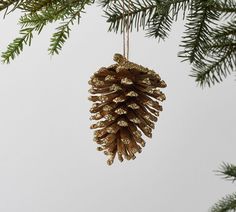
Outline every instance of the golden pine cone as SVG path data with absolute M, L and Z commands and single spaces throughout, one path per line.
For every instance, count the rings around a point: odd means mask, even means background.
M 90 111 L 90 112 L 95 114 L 91 116 L 91 120 L 101 120 L 94 124 L 89 128 L 93 129 L 97 129 L 94 133 L 94 141 L 100 145 L 97 149 L 103 152 L 110 157 L 107 161 L 108 165 L 112 164 L 117 153 L 118 159 L 122 162 L 124 157 L 126 160 L 135 159 L 135 155 L 138 151 L 140 153 L 146 142 L 142 138 L 142 133 L 148 137 L 152 137 L 152 130 L 162 108 L 158 101 L 162 101 L 165 100 L 165 95 L 158 89 L 166 87 L 166 83 L 162 80 L 159 75 L 152 70 L 128 61 L 126 58 L 119 54 L 114 54 L 114 60 L 116 63 L 106 68 L 104 67 L 100 68 L 91 78 L 89 82 L 92 88 L 88 91 L 93 95 L 88 98 L 94 103 Z

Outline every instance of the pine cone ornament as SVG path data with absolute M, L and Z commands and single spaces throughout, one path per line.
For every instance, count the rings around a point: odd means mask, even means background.
M 100 120 L 89 128 L 96 129 L 94 133 L 94 141 L 100 145 L 97 149 L 104 152 L 109 158 L 107 161 L 108 165 L 112 164 L 116 155 L 117 155 L 119 160 L 122 162 L 124 158 L 128 160 L 137 158 L 135 156 L 136 152 L 141 153 L 142 147 L 145 147 L 145 142 L 142 138 L 142 133 L 148 137 L 152 138 L 152 130 L 162 108 L 159 102 L 165 100 L 165 95 L 158 88 L 166 88 L 166 83 L 161 79 L 159 75 L 152 70 L 128 61 L 126 58 L 119 54 L 114 54 L 114 60 L 116 63 L 106 68 L 104 67 L 100 68 L 91 78 L 89 82 L 92 88 L 88 91 L 93 95 L 88 98 L 93 102 L 94 102 L 89 112 L 93 113 L 90 120 Z

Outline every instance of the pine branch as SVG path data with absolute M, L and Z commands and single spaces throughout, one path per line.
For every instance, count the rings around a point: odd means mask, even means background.
M 223 45 L 223 43 L 213 45 L 211 51 L 213 52 L 208 53 L 207 58 L 205 58 L 195 63 L 194 62 L 193 72 L 192 76 L 196 78 L 196 82 L 197 82 L 202 86 L 208 85 L 209 87 L 217 82 L 221 82 L 223 80 L 223 76 L 225 79 L 229 73 L 236 71 L 236 43 L 229 41 L 230 42 L 225 41 Z
M 228 18 L 233 17 L 231 18 L 235 19 L 236 11 L 236 1 L 234 0 L 219 0 L 214 2 L 216 3 L 213 5 L 215 9 L 215 10 L 219 11 L 222 15 L 224 17 Z
M 19 5 L 18 8 L 26 12 L 29 12 L 34 13 L 43 9 L 51 7 L 54 3 L 54 6 L 57 2 L 61 2 L 57 0 L 32 0 L 34 1 L 30 1 L 24 4 Z
M 117 0 L 99 0 L 98 2 L 100 6 L 103 6 L 101 7 L 105 8 L 109 5 L 116 1 Z
M 5 63 L 9 63 L 11 59 L 15 59 L 16 56 L 20 54 L 21 51 L 23 51 L 23 48 L 24 44 L 30 46 L 33 36 L 32 32 L 34 31 L 34 28 L 25 28 L 20 31 L 20 35 L 21 33 L 22 37 L 17 37 L 19 38 L 14 39 L 14 41 L 8 45 L 7 49 L 8 50 L 3 53 L 2 54 L 2 61 Z
M 190 9 L 192 4 L 192 0 L 168 0 L 166 6 L 167 4 L 171 5 L 170 10 L 171 14 L 172 13 L 171 17 L 177 21 L 177 18 L 180 11 L 184 12 L 183 13 L 183 19 L 185 19 L 186 15 L 186 11 L 187 13 Z
M 226 23 L 221 25 L 215 29 L 213 33 L 214 39 L 220 39 L 231 38 L 236 40 L 236 19 L 234 20 L 229 21 Z
M 23 28 L 28 26 L 32 26 L 34 27 L 39 25 L 43 25 L 43 26 L 49 23 L 56 22 L 54 21 L 63 20 L 69 13 L 70 15 L 71 10 L 70 6 L 66 5 L 51 5 L 49 8 L 38 11 L 40 12 L 34 13 L 27 13 L 20 18 L 19 23 L 22 27 Z
M 81 11 L 82 12 L 83 12 L 84 6 L 91 3 L 90 1 L 81 1 L 81 4 L 77 6 L 76 10 L 72 12 L 72 13 L 68 18 L 67 16 L 67 20 L 62 23 L 61 26 L 57 27 L 56 30 L 57 30 L 52 36 L 50 42 L 50 46 L 48 50 L 50 55 L 59 54 L 59 52 L 66 41 L 69 38 L 70 30 L 71 32 L 70 25 L 73 25 L 74 22 L 77 17 L 79 23 Z
M 210 212 L 231 212 L 229 211 L 235 212 L 236 210 L 236 193 L 233 194 L 229 195 L 228 195 L 223 198 L 216 203 L 210 210 Z
M 19 22 L 22 28 L 20 32 L 23 36 L 16 39 L 8 45 L 6 52 L 2 53 L 3 62 L 9 63 L 11 59 L 15 59 L 15 55 L 19 55 L 19 54 L 23 49 L 23 45 L 31 45 L 31 39 L 30 42 L 18 42 L 24 40 L 25 35 L 22 33 L 30 29 L 31 33 L 36 32 L 40 34 L 45 25 L 52 22 L 61 21 L 60 26 L 55 29 L 57 30 L 52 37 L 50 46 L 48 50 L 50 54 L 54 54 L 54 53 L 58 54 L 66 40 L 68 39 L 70 30 L 70 26 L 76 18 L 80 19 L 80 13 L 84 10 L 85 5 L 93 3 L 93 1 L 89 0 L 84 0 L 76 1 L 71 0 L 64 4 L 58 4 L 58 1 L 54 3 L 51 2 L 50 4 L 45 1 L 44 7 L 42 1 L 41 7 L 36 7 L 40 9 L 40 11 L 27 13 L 21 17 Z M 36 2 L 36 6 L 40 4 Z
M 50 41 L 50 46 L 48 50 L 50 55 L 59 54 L 59 52 L 62 48 L 63 45 L 69 37 L 70 29 L 70 25 L 73 25 L 73 21 L 77 18 L 80 18 L 80 12 L 82 11 L 77 11 L 76 13 L 72 15 L 69 19 L 60 26 L 56 28 L 57 32 L 55 32 L 52 36 L 51 40 Z
M 232 164 L 227 163 L 223 163 L 221 166 L 219 171 L 217 171 L 221 176 L 222 174 L 224 178 L 233 182 L 236 181 L 236 166 Z
M 0 2 L 0 11 L 1 11 L 8 8 L 10 6 L 18 3 L 22 1 L 20 0 L 3 0 L 1 1 Z
M 183 38 L 183 43 L 181 46 L 185 49 L 179 53 L 179 56 L 184 58 L 184 60 L 189 60 L 191 64 L 192 62 L 203 60 L 204 56 L 205 47 L 209 45 L 211 41 L 210 34 L 212 30 L 212 27 L 219 18 L 219 13 L 216 11 L 212 10 L 212 5 L 215 3 L 210 0 L 203 1 L 195 0 L 197 1 L 193 2 L 192 9 L 191 13 L 187 16 L 187 21 L 185 35 Z
M 236 193 L 232 193 L 234 194 L 228 195 L 226 196 L 217 202 L 209 211 L 212 212 L 235 212 L 236 210 Z M 220 174 L 221 175 L 223 175 L 225 179 L 230 180 L 234 182 L 236 179 L 236 166 L 232 164 L 227 163 L 223 163 L 221 166 L 219 171 L 216 172 Z
M 69 23 L 68 21 L 67 23 L 63 24 L 63 25 L 56 28 L 57 32 L 55 32 L 52 36 L 51 40 L 50 41 L 50 46 L 48 50 L 51 55 L 55 54 L 59 54 L 59 52 L 62 48 L 62 46 L 66 41 L 69 37 L 70 30 Z
M 116 1 L 111 1 L 110 0 L 109 5 L 107 1 L 104 5 L 106 5 L 105 15 L 107 19 L 107 22 L 110 23 L 109 30 L 110 31 L 115 30 L 113 31 L 118 32 L 119 28 L 121 32 L 122 31 L 122 27 L 124 23 L 124 17 L 127 21 L 127 18 L 129 15 L 131 31 L 133 29 L 131 28 L 136 28 L 138 32 L 140 27 L 144 29 L 146 25 L 153 15 L 157 13 L 158 8 L 157 5 L 157 1 L 148 0 L 136 1 L 138 0 L 129 1 L 129 5 L 127 1 L 125 1 L 124 10 L 123 7 L 123 2 L 122 0 L 118 0 Z
M 147 34 L 148 37 L 153 37 L 164 40 L 168 35 L 168 34 L 171 29 L 171 27 L 173 20 L 170 16 L 169 14 L 161 14 L 163 15 L 159 15 L 151 20 L 148 25 Z
M 29 13 L 22 16 L 21 17 L 19 21 L 19 25 L 20 24 L 22 28 L 30 26 L 34 26 L 34 27 L 39 25 L 43 25 L 43 26 L 47 24 L 57 20 L 61 18 L 59 17 L 63 17 L 64 13 L 63 14 L 61 10 L 54 10 L 54 8 L 50 8 L 50 10 L 40 11 L 40 13 Z
M 3 10 L 5 10 L 3 18 L 4 16 L 4 19 L 6 15 L 14 11 L 16 10 L 14 9 L 17 9 L 21 4 L 26 3 L 29 1 L 32 1 L 30 0 L 4 0 L 0 1 L 0 13 Z M 8 9 L 11 8 L 10 10 Z
M 39 14 L 35 13 L 31 13 L 24 15 L 21 17 L 19 22 L 22 27 L 19 34 L 23 36 L 17 38 L 13 40 L 13 42 L 9 44 L 6 51 L 2 53 L 2 62 L 5 63 L 9 63 L 11 59 L 14 59 L 16 55 L 19 55 L 21 51 L 22 53 L 23 47 L 23 45 L 31 45 L 32 37 L 33 39 L 33 34 L 31 34 L 35 31 L 39 33 L 38 34 L 42 31 L 43 27 L 49 22 L 55 21 L 59 18 L 63 17 L 64 14 L 66 14 L 66 7 L 60 8 L 59 10 L 54 8 L 55 7 L 51 7 L 50 9 L 43 11 Z
M 210 38 L 211 42 L 208 46 L 204 46 L 204 52 L 203 57 L 200 61 L 195 61 L 193 65 L 193 72 L 192 76 L 195 77 L 197 82 L 202 86 L 214 84 L 217 82 L 221 82 L 227 75 L 236 70 L 236 21 L 232 20 L 232 21 L 226 23 L 214 29 Z
M 123 22 L 129 15 L 130 19 L 131 31 L 134 27 L 138 31 L 140 27 L 147 30 L 147 36 L 153 36 L 159 39 L 163 39 L 167 36 L 169 31 L 170 31 L 172 22 L 175 18 L 176 21 L 180 10 L 186 11 L 189 7 L 190 0 L 179 0 L 159 1 L 147 0 L 139 1 L 135 0 L 131 1 L 129 6 L 128 3 L 125 3 L 125 7 L 123 9 L 122 1 L 113 1 L 103 0 L 101 2 L 102 6 L 106 8 L 105 13 L 107 18 L 107 22 L 110 23 L 109 31 L 115 30 L 115 32 L 122 31 Z
M 186 11 L 190 12 L 187 16 L 186 30 L 182 46 L 185 49 L 179 53 L 179 56 L 193 64 L 193 72 L 192 76 L 196 77 L 196 81 L 203 86 L 207 84 L 210 85 L 220 81 L 235 69 L 234 62 L 234 41 L 229 42 L 225 40 L 219 41 L 219 36 L 226 36 L 230 39 L 235 29 L 235 24 L 228 25 L 224 27 L 219 28 L 217 32 L 217 26 L 221 18 L 232 17 L 235 13 L 235 2 L 231 0 L 224 1 L 220 0 L 200 0 L 188 1 L 180 0 L 154 1 L 150 0 L 140 1 L 132 0 L 130 13 L 127 12 L 127 5 L 125 5 L 125 13 L 123 13 L 122 1 L 106 0 L 101 0 L 101 5 L 106 8 L 106 14 L 107 20 L 110 24 L 109 31 L 113 30 L 116 32 L 120 29 L 122 32 L 123 19 L 130 15 L 131 21 L 131 29 L 135 27 L 138 31 L 140 27 L 147 30 L 147 36 L 151 36 L 159 39 L 165 39 L 168 35 L 171 29 L 172 22 L 177 20 L 179 11 L 183 11 L 185 16 Z M 219 33 L 218 36 L 213 37 L 214 33 Z M 218 54 L 219 50 L 224 50 L 219 53 Z
M 160 40 L 164 40 L 168 35 L 171 29 L 172 24 L 175 19 L 176 22 L 179 14 L 179 11 L 183 11 L 183 18 L 185 18 L 185 14 L 189 7 L 191 1 L 187 0 L 170 0 L 168 1 L 164 1 L 159 5 L 158 6 L 159 8 L 159 12 L 153 16 L 147 24 L 147 36 L 152 37 L 154 37 Z

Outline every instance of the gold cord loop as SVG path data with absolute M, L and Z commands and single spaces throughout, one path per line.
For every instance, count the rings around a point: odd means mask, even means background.
M 130 0 L 127 0 L 128 1 L 127 5 L 125 2 L 126 0 L 122 0 L 122 1 L 123 19 L 122 31 L 123 37 L 123 56 L 129 59 L 130 43 Z M 127 6 L 127 11 L 126 9 Z

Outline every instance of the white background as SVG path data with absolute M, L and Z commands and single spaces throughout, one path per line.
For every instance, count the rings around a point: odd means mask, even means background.
M 226 194 L 235 191 L 235 185 L 222 179 L 212 171 L 218 169 L 223 161 L 236 164 L 235 150 L 236 146 L 235 123 L 236 119 L 235 76 L 230 76 L 222 83 L 210 88 L 202 89 L 196 86 L 194 79 L 188 76 L 191 69 L 188 63 L 181 63 L 181 59 L 177 57 L 177 52 L 181 50 L 179 46 L 184 27 L 182 22 L 175 24 L 168 40 L 158 44 L 157 40 L 150 38 L 146 38 L 143 32 L 133 33 L 131 39 L 131 51 L 130 60 L 156 70 L 169 85 L 165 90 L 167 99 L 163 105 L 164 109 L 154 131 L 153 139 L 149 141 L 141 154 L 133 161 L 126 161 L 121 164 L 116 161 L 110 168 L 106 164 L 106 156 L 96 150 L 96 145 L 92 140 L 93 133 L 89 128 L 89 109 L 91 105 L 87 99 L 89 86 L 86 84 L 90 76 L 102 66 L 107 66 L 113 63 L 112 58 L 114 53 L 122 51 L 122 36 L 107 32 L 108 26 L 102 16 L 102 10 L 94 5 L 87 9 L 87 13 L 83 15 L 80 26 L 75 26 L 70 38 L 64 47 L 60 55 L 51 58 L 47 53 L 49 38 L 56 26 L 48 26 L 39 37 L 35 35 L 31 48 L 25 48 L 23 53 L 9 65 L 0 64 L 0 211 L 5 212 L 111 212 L 190 212 L 207 211 L 214 202 Z M 8 43 L 17 36 L 19 28 L 16 24 L 18 15 L 11 15 L 0 22 L 0 47 L 1 51 L 5 50 Z

